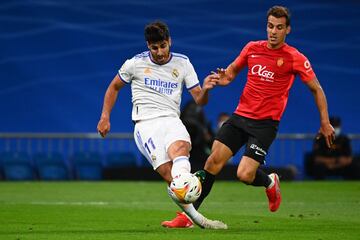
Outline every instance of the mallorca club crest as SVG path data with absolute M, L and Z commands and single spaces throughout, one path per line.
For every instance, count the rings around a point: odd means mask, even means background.
M 284 64 L 284 59 L 282 58 L 278 58 L 277 61 L 277 66 L 280 67 Z

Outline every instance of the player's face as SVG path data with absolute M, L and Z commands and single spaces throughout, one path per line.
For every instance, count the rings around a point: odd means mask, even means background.
M 166 40 L 159 42 L 151 43 L 147 42 L 147 45 L 150 51 L 153 61 L 154 61 L 159 64 L 163 64 L 167 62 L 168 61 L 170 57 L 170 53 L 171 39 L 167 40 Z
M 273 16 L 270 15 L 268 18 L 267 29 L 268 47 L 274 49 L 281 47 L 285 41 L 286 35 L 290 33 L 290 26 L 286 26 L 286 19 L 285 17 L 277 18 Z

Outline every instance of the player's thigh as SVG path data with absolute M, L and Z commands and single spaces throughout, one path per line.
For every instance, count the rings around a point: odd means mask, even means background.
M 191 145 L 189 142 L 182 140 L 178 140 L 172 143 L 171 144 L 168 149 L 167 152 L 168 155 L 171 160 L 175 159 L 176 157 L 183 156 L 189 156 Z
M 186 128 L 180 119 L 176 117 L 166 117 L 168 118 L 164 118 L 164 123 L 162 127 L 165 129 L 164 140 L 165 147 L 167 152 L 170 159 L 173 159 L 179 156 L 188 156 L 191 149 L 191 141 L 190 136 Z
M 261 164 L 265 164 L 265 158 L 268 152 L 269 148 L 276 137 L 277 131 L 277 122 L 268 121 L 270 122 L 265 122 L 253 123 L 253 127 L 249 127 L 248 130 L 251 135 L 248 140 L 246 146 L 245 150 L 244 155 L 257 161 Z
M 248 138 L 248 133 L 246 133 L 243 129 L 242 123 L 240 118 L 236 115 L 232 115 L 222 126 L 219 130 L 215 138 L 218 141 L 225 145 L 231 150 L 233 156 L 234 155 L 235 155 L 243 145 L 247 142 Z M 213 148 L 212 151 L 214 151 Z
M 214 175 L 217 175 L 221 170 L 226 163 L 233 155 L 233 153 L 230 148 L 221 142 L 217 140 L 215 140 L 212 147 L 212 151 L 205 164 L 205 165 L 204 169 Z

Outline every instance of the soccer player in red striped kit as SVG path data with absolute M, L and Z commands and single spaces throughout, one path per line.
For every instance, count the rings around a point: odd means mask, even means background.
M 274 6 L 267 12 L 267 41 L 257 41 L 249 42 L 242 50 L 239 56 L 225 69 L 220 68 L 214 74 L 218 76 L 218 85 L 229 85 L 243 68 L 248 67 L 247 81 L 237 107 L 230 119 L 224 123 L 217 135 L 212 147 L 212 152 L 207 160 L 203 171 L 197 172 L 197 176 L 202 176 L 203 184 L 202 196 L 193 204 L 197 210 L 204 199 L 210 192 L 216 176 L 230 158 L 236 154 L 241 147 L 245 145 L 245 151 L 237 170 L 237 178 L 246 184 L 256 186 L 263 186 L 267 195 L 270 211 L 274 212 L 279 208 L 281 201 L 280 185 L 278 176 L 274 173 L 267 175 L 258 167 L 265 162 L 265 157 L 271 144 L 276 136 L 280 120 L 286 106 L 290 89 L 296 76 L 300 76 L 302 82 L 306 84 L 313 95 L 320 114 L 320 128 L 319 133 L 325 137 L 327 146 L 330 147 L 335 137 L 334 130 L 329 120 L 326 97 L 308 59 L 295 48 L 285 43 L 286 35 L 290 33 L 290 14 L 288 8 L 281 6 Z M 182 223 L 186 222 L 185 216 L 179 216 L 171 221 L 163 222 L 172 227 L 182 227 Z

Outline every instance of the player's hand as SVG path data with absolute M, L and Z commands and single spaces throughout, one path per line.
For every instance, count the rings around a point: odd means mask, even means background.
M 226 74 L 226 69 L 222 68 L 217 68 L 217 74 L 221 77 L 219 78 L 223 78 Z
M 212 74 L 208 75 L 204 80 L 203 87 L 203 89 L 207 89 L 208 90 L 212 89 L 218 84 L 219 80 L 219 76 L 216 74 Z
M 102 117 L 99 121 L 97 127 L 97 129 L 99 133 L 102 137 L 105 137 L 110 130 L 110 123 L 109 118 Z
M 217 85 L 224 86 L 228 85 L 231 81 L 229 80 L 229 76 L 228 76 L 226 71 L 227 71 L 226 69 L 222 68 L 217 68 L 216 73 L 215 71 L 211 71 L 211 73 L 216 75 L 217 76 L 218 76 L 219 81 L 218 79 Z
M 324 136 L 324 137 L 326 141 L 326 145 L 327 143 L 328 148 L 332 148 L 331 147 L 335 139 L 335 132 L 333 126 L 329 123 L 325 123 L 327 124 L 322 124 L 319 131 L 319 134 L 317 135 L 317 139 L 321 137 L 321 135 Z
M 216 73 L 215 71 L 211 71 L 212 74 L 217 74 L 219 77 L 220 78 L 224 77 L 226 74 L 226 69 L 222 68 L 217 68 Z

